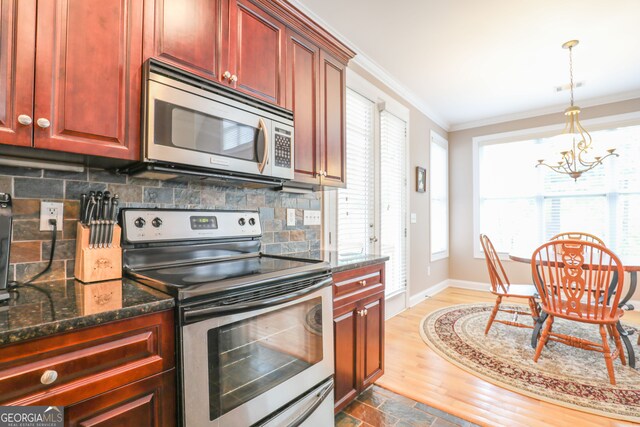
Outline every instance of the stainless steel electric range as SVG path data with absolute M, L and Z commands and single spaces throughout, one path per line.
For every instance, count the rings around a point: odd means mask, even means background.
M 123 229 L 125 275 L 142 283 L 173 295 L 177 304 L 178 401 L 180 420 L 184 426 L 247 426 L 254 425 L 277 426 L 318 426 L 333 425 L 333 347 L 331 270 L 327 263 L 260 254 L 261 228 L 258 211 L 226 211 L 139 209 L 123 209 L 120 218 Z

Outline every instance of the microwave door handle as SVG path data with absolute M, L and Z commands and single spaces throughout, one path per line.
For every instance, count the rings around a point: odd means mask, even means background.
M 263 145 L 263 157 L 261 162 L 258 167 L 260 173 L 262 174 L 268 160 L 269 150 L 269 136 L 267 130 L 268 130 L 265 122 L 261 117 L 259 120 L 259 141 L 257 141 Z

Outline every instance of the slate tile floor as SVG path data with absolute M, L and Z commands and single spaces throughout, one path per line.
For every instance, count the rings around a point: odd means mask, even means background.
M 452 415 L 384 389 L 378 386 L 374 385 L 362 393 L 340 413 L 335 416 L 335 427 L 381 427 L 385 426 L 400 427 L 451 427 L 455 426 L 466 427 L 471 427 L 476 425 Z

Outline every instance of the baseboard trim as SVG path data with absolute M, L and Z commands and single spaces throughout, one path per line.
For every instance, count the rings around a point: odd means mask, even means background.
M 435 295 L 449 287 L 449 281 L 450 280 L 446 279 L 422 291 L 417 294 L 410 297 L 409 307 L 412 307 L 425 300 L 424 299 Z
M 469 281 L 453 279 L 449 279 L 449 286 L 452 287 L 464 289 L 483 291 L 490 291 L 490 284 L 482 282 Z

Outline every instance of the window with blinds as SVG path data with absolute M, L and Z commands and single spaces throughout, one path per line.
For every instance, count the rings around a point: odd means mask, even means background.
M 541 242 L 560 232 L 571 231 L 583 231 L 599 236 L 619 255 L 637 255 L 640 251 L 640 172 L 636 164 L 640 156 L 640 126 L 628 126 L 620 128 L 591 132 L 596 150 L 615 148 L 620 157 L 607 159 L 603 164 L 584 174 L 576 181 L 567 176 L 559 174 L 542 167 L 534 168 L 537 158 L 554 158 L 559 151 L 553 138 L 534 139 L 519 142 L 484 144 L 478 146 L 478 229 L 475 234 L 484 233 L 490 236 L 499 252 L 507 252 L 515 246 L 524 242 Z
M 407 125 L 405 121 L 387 111 L 381 111 L 380 116 L 380 155 L 381 161 L 380 174 L 381 196 L 380 217 L 380 241 L 381 253 L 390 257 L 386 267 L 386 288 L 388 295 L 406 288 L 406 216 L 407 209 L 406 202 L 406 161 Z
M 449 234 L 448 219 L 448 145 L 446 140 L 432 131 L 431 137 L 430 150 L 430 235 L 431 259 L 432 261 L 448 257 L 449 253 L 448 232 Z
M 347 188 L 338 190 L 337 213 L 337 248 L 340 254 L 344 255 L 353 254 L 367 254 L 373 252 L 375 200 L 374 131 L 374 119 L 375 103 L 352 90 L 348 89 L 346 103 L 346 160 Z

